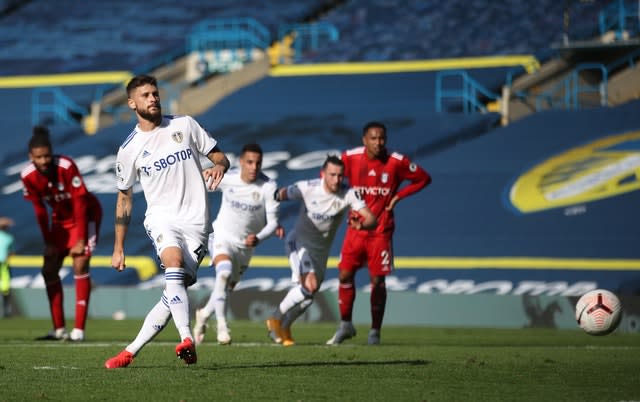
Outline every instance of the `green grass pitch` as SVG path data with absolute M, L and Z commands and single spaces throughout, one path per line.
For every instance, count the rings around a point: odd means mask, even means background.
M 262 322 L 231 322 L 234 343 L 228 347 L 215 344 L 215 332 L 210 333 L 206 343 L 198 348 L 198 364 L 188 367 L 174 356 L 178 333 L 172 323 L 152 342 L 146 346 L 127 369 L 105 370 L 104 361 L 116 353 L 135 337 L 142 320 L 89 320 L 86 341 L 82 343 L 33 341 L 49 329 L 49 320 L 0 319 L 0 401 L 248 401 L 261 400 L 284 401 L 640 401 L 640 335 L 615 333 L 604 337 L 590 336 L 579 330 L 434 328 L 420 327 L 383 327 L 381 346 L 366 346 L 367 326 L 358 326 L 358 336 L 339 346 L 324 346 L 336 328 L 334 324 L 297 323 L 292 330 L 297 345 L 287 348 L 270 343 Z

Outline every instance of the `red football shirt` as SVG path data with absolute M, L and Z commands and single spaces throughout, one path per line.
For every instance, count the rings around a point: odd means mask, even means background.
M 98 199 L 87 190 L 79 170 L 71 158 L 59 155 L 53 155 L 53 167 L 47 175 L 38 171 L 32 162 L 22 170 L 21 177 L 25 198 L 33 203 L 36 213 L 36 217 L 46 242 L 50 243 L 53 227 L 61 227 L 67 229 L 74 226 L 78 232 L 78 237 L 86 238 L 87 218 L 101 209 Z M 51 211 L 51 224 L 49 221 L 48 212 L 45 204 L 49 204 Z
M 364 146 L 345 151 L 341 156 L 345 164 L 345 176 L 352 187 L 358 190 L 369 208 L 377 218 L 379 224 L 373 232 L 378 233 L 393 232 L 395 226 L 393 210 L 389 211 L 385 209 L 396 194 L 401 199 L 421 190 L 432 181 L 429 175 L 424 169 L 412 162 L 406 157 L 399 153 L 385 154 L 381 159 L 368 159 Z M 399 189 L 403 181 L 409 181 L 409 184 Z

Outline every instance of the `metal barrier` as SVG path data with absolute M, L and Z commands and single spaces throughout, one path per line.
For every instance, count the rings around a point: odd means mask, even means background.
M 244 63 L 255 59 L 254 50 L 264 51 L 270 45 L 271 36 L 267 28 L 254 19 L 250 18 L 229 18 L 225 19 L 214 19 L 202 21 L 196 25 L 187 39 L 187 54 L 197 54 L 197 76 L 201 78 L 211 73 L 218 72 L 226 72 L 241 68 Z
M 322 23 L 302 24 L 284 24 L 279 27 L 278 37 L 281 41 L 285 36 L 294 33 L 295 39 L 293 43 L 293 47 L 295 51 L 294 59 L 299 60 L 303 52 L 310 50 L 315 50 L 320 49 L 321 45 L 329 41 L 332 42 L 338 41 L 340 36 L 337 28 L 333 24 L 321 22 Z
M 268 47 L 271 40 L 269 31 L 261 24 L 253 18 L 230 18 L 226 19 L 217 19 L 205 20 L 195 25 L 187 40 L 187 52 L 195 51 L 229 49 L 242 48 L 246 49 L 257 48 L 264 49 Z
M 498 100 L 499 96 L 491 92 L 476 81 L 464 70 L 452 70 L 450 71 L 442 71 L 437 74 L 436 79 L 436 111 L 440 114 L 443 110 L 443 104 L 445 99 L 458 99 L 461 103 L 462 109 L 465 114 L 477 111 L 485 113 L 487 109 L 484 103 L 479 100 L 480 96 L 492 101 Z M 445 80 L 449 83 L 457 78 L 459 84 L 455 88 L 445 87 Z
M 581 100 L 585 94 L 594 93 L 599 97 L 599 106 L 607 106 L 607 96 L 608 74 L 607 69 L 603 64 L 597 63 L 583 63 L 578 65 L 569 75 L 549 90 L 541 94 L 536 97 L 536 111 L 539 111 L 550 108 L 561 108 L 575 110 L 581 109 Z M 581 82 L 581 73 L 586 71 L 595 71 L 601 74 L 601 80 L 595 85 L 586 84 Z
M 62 92 L 61 88 L 47 87 L 40 88 L 35 88 L 32 93 L 32 106 L 31 121 L 34 126 L 40 124 L 48 123 L 57 124 L 61 123 L 67 125 L 78 125 L 79 120 L 89 112 L 77 104 Z
M 631 68 L 635 67 L 637 61 L 640 57 L 640 48 L 612 62 L 606 66 L 607 71 L 610 73 L 620 68 Z
M 634 31 L 637 32 L 640 24 L 640 13 L 638 1 L 628 2 L 626 5 L 624 0 L 619 0 L 602 9 L 599 14 L 599 26 L 600 34 L 603 35 L 612 30 L 614 31 L 617 39 L 623 38 L 625 32 L 629 30 L 628 20 L 635 21 L 635 27 Z
M 60 88 L 52 87 L 35 88 L 32 93 L 31 118 L 32 125 L 45 124 L 60 124 L 70 126 L 85 125 L 87 117 L 96 120 L 92 123 L 97 123 L 101 113 L 110 114 L 116 122 L 123 122 L 122 115 L 130 115 L 130 110 L 127 105 L 117 105 L 101 106 L 100 101 L 104 95 L 104 91 L 112 87 L 112 84 L 104 84 L 96 87 L 93 101 L 91 107 L 84 107 L 78 104 L 65 94 Z M 177 101 L 183 88 L 179 85 L 175 85 L 162 81 L 158 81 L 158 86 L 163 95 L 164 104 L 170 114 L 175 114 L 177 110 Z M 88 129 L 83 127 L 88 134 L 96 133 Z

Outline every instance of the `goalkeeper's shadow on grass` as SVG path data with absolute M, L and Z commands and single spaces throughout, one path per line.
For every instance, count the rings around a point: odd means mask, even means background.
M 402 360 L 380 361 L 360 361 L 356 360 L 342 361 L 327 361 L 305 362 L 291 362 L 249 365 L 245 364 L 241 365 L 207 366 L 197 366 L 200 368 L 216 371 L 230 369 L 248 369 L 252 368 L 261 369 L 275 368 L 300 367 L 333 367 L 340 366 L 344 367 L 353 366 L 377 366 L 400 365 L 423 366 L 431 364 L 431 361 L 420 359 L 413 360 Z

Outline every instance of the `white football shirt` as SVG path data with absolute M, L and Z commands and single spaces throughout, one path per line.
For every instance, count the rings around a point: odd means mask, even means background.
M 303 204 L 295 226 L 296 241 L 308 249 L 328 253 L 337 230 L 343 220 L 345 214 L 349 208 L 357 211 L 365 207 L 365 203 L 354 190 L 343 184 L 337 193 L 326 192 L 321 178 L 307 181 L 299 181 L 287 187 L 287 198 L 293 200 L 302 200 Z
M 118 150 L 116 162 L 117 189 L 122 190 L 130 189 L 138 179 L 144 192 L 147 205 L 145 220 L 153 219 L 159 221 L 179 223 L 181 225 L 208 227 L 209 218 L 207 193 L 201 170 L 199 155 L 206 155 L 218 144 L 191 116 L 164 116 L 161 125 L 148 132 L 141 131 L 137 125 Z
M 222 192 L 221 205 L 213 226 L 215 236 L 244 247 L 244 241 L 249 233 L 257 234 L 259 239 L 263 240 L 274 232 L 278 224 L 279 202 L 275 201 L 274 194 L 277 188 L 277 183 L 261 172 L 253 183 L 244 182 L 241 178 L 240 168 L 235 168 L 228 171 L 216 190 Z

